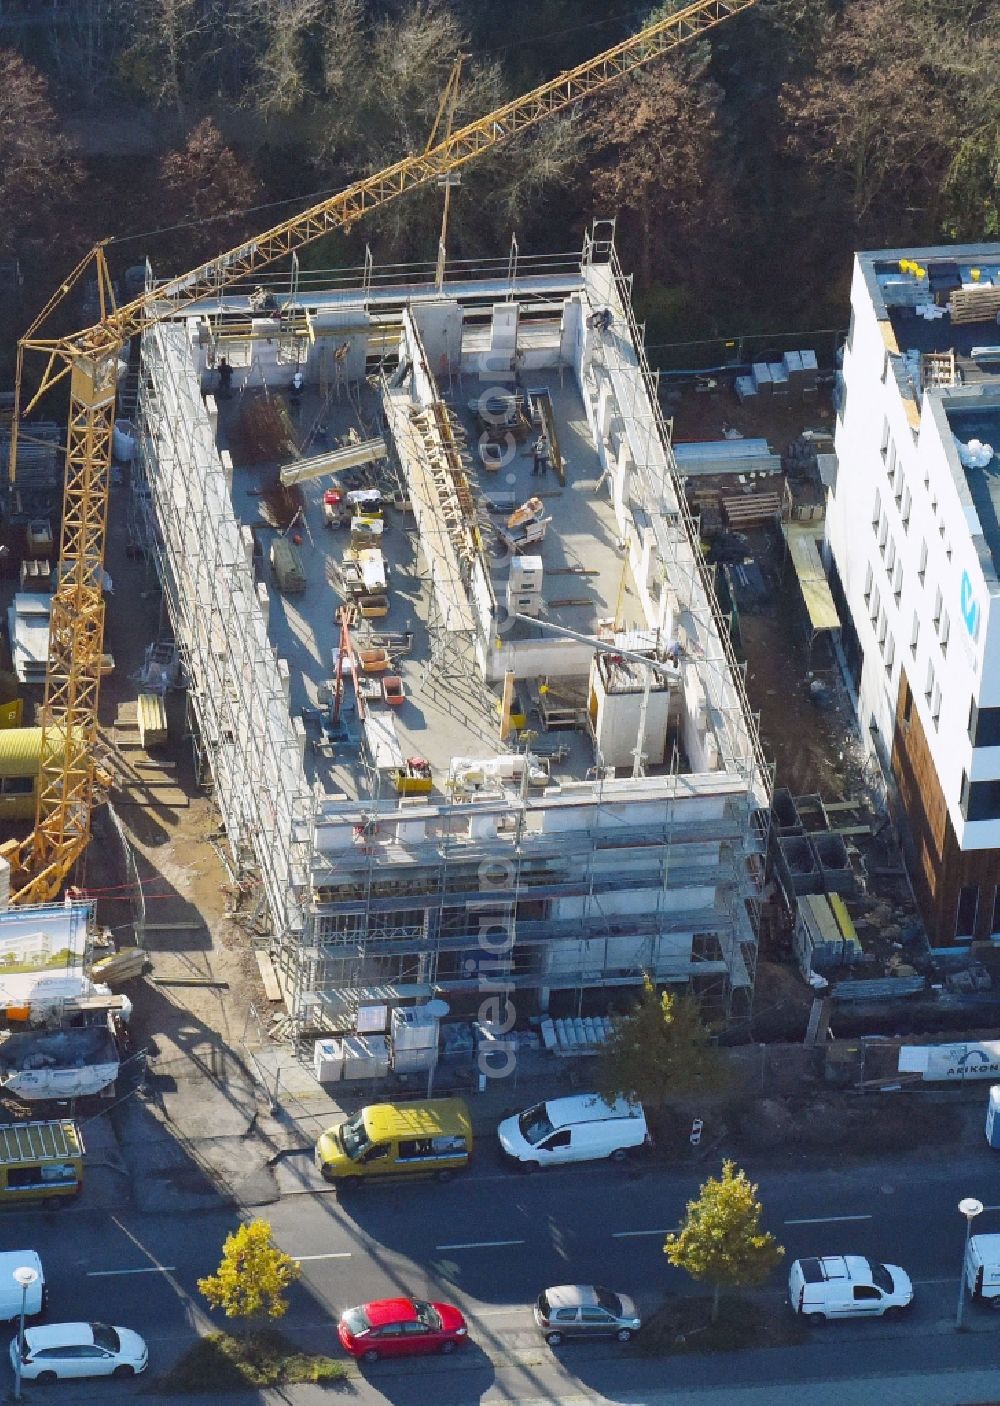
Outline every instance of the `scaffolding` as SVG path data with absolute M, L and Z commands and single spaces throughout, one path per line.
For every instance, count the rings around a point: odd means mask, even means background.
M 138 411 L 140 448 L 132 490 L 153 512 L 157 529 L 148 540 L 188 685 L 188 719 L 199 775 L 210 779 L 229 847 L 239 871 L 253 876 L 260 885 L 277 935 L 303 932 L 313 799 L 302 768 L 304 731 L 301 721 L 289 718 L 287 670 L 277 658 L 267 634 L 266 589 L 254 580 L 252 535 L 234 516 L 226 475 L 203 403 L 187 328 L 181 324 L 165 324 L 149 330 L 143 340 L 143 362 Z
M 139 412 L 140 453 L 132 486 L 136 535 L 155 563 L 186 674 L 190 727 L 200 768 L 210 780 L 239 872 L 253 876 L 271 917 L 276 960 L 295 1029 L 349 1029 L 363 1002 L 473 996 L 485 980 L 539 997 L 635 985 L 644 970 L 661 983 L 688 983 L 721 1020 L 747 1016 L 755 978 L 757 929 L 771 779 L 743 681 L 701 552 L 617 254 L 596 226 L 570 279 L 562 264 L 535 267 L 518 255 L 477 288 L 465 283 L 472 321 L 462 348 L 471 346 L 492 303 L 522 295 L 576 301 L 613 311 L 612 335 L 581 329 L 580 393 L 596 444 L 624 437 L 634 466 L 629 497 L 614 504 L 627 562 L 650 612 L 654 585 L 673 593 L 686 654 L 697 671 L 716 757 L 691 786 L 675 749 L 669 774 L 610 778 L 597 755 L 592 782 L 568 794 L 528 795 L 527 780 L 468 800 L 453 794 L 425 802 L 381 794 L 379 775 L 369 770 L 366 795 L 331 797 L 305 781 L 303 724 L 290 718 L 288 672 L 267 637 L 267 589 L 255 580 L 250 529 L 240 527 L 198 381 L 196 320 L 153 328 L 144 336 Z M 461 437 L 429 365 L 407 300 L 424 294 L 401 269 L 396 289 L 366 263 L 362 301 L 398 323 L 412 363 L 380 382 L 386 433 L 416 519 L 429 604 L 428 685 L 494 719 L 477 647 L 487 652 L 495 603 Z M 628 912 L 614 901 L 625 880 L 638 897 Z M 321 303 L 322 295 L 300 285 L 296 300 Z M 609 435 L 599 409 L 610 402 L 615 416 Z M 561 374 L 565 338 L 559 325 L 555 341 Z M 358 289 L 336 295 L 358 306 Z M 505 938 L 482 942 L 484 928 Z

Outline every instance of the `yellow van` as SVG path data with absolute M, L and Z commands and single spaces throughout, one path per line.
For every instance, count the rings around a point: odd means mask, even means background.
M 455 1171 L 467 1166 L 473 1147 L 471 1117 L 466 1103 L 459 1098 L 371 1105 L 322 1133 L 315 1147 L 315 1163 L 323 1178 L 335 1185 L 359 1179 L 431 1174 L 441 1181 L 448 1181 Z
M 32 1122 L 0 1125 L 0 1205 L 38 1198 L 74 1197 L 82 1189 L 84 1146 L 79 1127 L 72 1121 Z

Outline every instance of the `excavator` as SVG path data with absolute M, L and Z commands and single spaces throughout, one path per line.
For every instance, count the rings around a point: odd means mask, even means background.
M 51 606 L 49 650 L 41 725 L 43 729 L 35 827 L 23 842 L 3 847 L 12 869 L 12 904 L 46 903 L 55 899 L 90 840 L 92 814 L 106 780 L 100 765 L 98 713 L 104 630 L 104 567 L 119 361 L 132 338 L 200 301 L 251 283 L 258 272 L 335 230 L 348 230 L 368 213 L 416 188 L 443 181 L 468 163 L 755 5 L 756 0 L 694 0 L 621 42 L 478 119 L 439 137 L 437 122 L 427 149 L 407 157 L 182 274 L 159 283 L 117 307 L 103 244 L 87 255 L 53 294 L 18 345 L 16 392 L 9 466 L 10 481 L 17 481 L 17 424 L 53 386 L 68 377 L 70 394 L 58 579 Z M 100 317 L 91 327 L 63 336 L 48 338 L 39 335 L 53 309 L 91 267 L 97 271 Z M 40 352 L 46 360 L 37 391 L 22 409 L 21 382 L 24 355 Z

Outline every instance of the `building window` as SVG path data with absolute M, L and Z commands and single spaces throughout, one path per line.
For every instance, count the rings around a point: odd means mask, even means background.
M 942 702 L 942 693 L 939 685 L 935 683 L 931 703 L 931 714 L 933 723 L 936 729 L 939 724 Z
M 883 460 L 887 460 L 889 448 L 891 441 L 891 432 L 888 417 L 884 417 L 882 430 L 881 447 L 881 453 Z
M 881 516 L 881 495 L 880 490 L 876 489 L 872 517 L 872 523 L 873 529 L 877 530 Z
M 870 604 L 870 619 L 874 627 L 880 612 L 880 593 L 877 585 L 873 587 Z
M 946 541 L 945 551 L 946 559 L 950 562 L 952 558 L 952 548 L 950 540 Z
M 914 658 L 916 657 L 919 639 L 920 625 L 920 620 L 918 612 L 914 611 L 913 613 L 910 638 L 910 648 Z
M 884 558 L 888 536 L 888 519 L 884 512 L 880 520 L 878 536 L 878 544 L 880 550 Z
M 912 497 L 908 486 L 904 491 L 901 509 L 902 523 L 904 530 L 908 531 L 911 513 L 912 503 Z
M 927 671 L 924 692 L 925 701 L 930 705 L 935 687 L 935 677 L 933 663 L 928 661 Z
M 947 655 L 948 646 L 950 635 L 950 620 L 948 612 L 944 611 L 942 616 L 939 633 L 939 640 L 943 654 Z
M 900 603 L 902 593 L 903 575 L 902 561 L 896 563 L 893 585 L 893 591 L 897 607 Z
M 903 689 L 903 701 L 902 720 L 904 725 L 909 726 L 912 714 L 913 698 L 912 692 L 907 681 L 904 678 Z
M 870 601 L 873 585 L 873 569 L 871 563 L 866 564 L 866 570 L 864 594 L 864 600 L 867 605 Z
M 969 728 L 969 735 L 974 748 L 1000 746 L 1000 708 L 978 708 L 973 700 L 970 711 Z
M 940 624 L 943 608 L 943 596 L 940 588 L 936 588 L 933 616 L 932 617 L 935 631 L 940 636 Z
M 886 674 L 891 676 L 894 662 L 895 647 L 894 638 L 890 636 L 887 641 L 885 652 L 885 666 Z
M 961 805 L 963 815 L 968 822 L 990 821 L 1000 819 L 1000 781 L 969 782 L 967 775 L 963 774 Z
M 887 618 L 884 610 L 879 613 L 877 636 L 879 648 L 882 649 L 885 641 L 887 630 Z
M 922 586 L 924 584 L 926 575 L 928 558 L 928 548 L 926 540 L 922 540 L 919 558 L 918 577 Z
M 896 551 L 894 538 L 890 536 L 887 543 L 886 564 L 887 573 L 891 576 L 896 560 Z
M 958 903 L 955 933 L 956 939 L 968 939 L 974 937 L 979 900 L 979 885 L 964 885 L 960 891 Z
M 905 479 L 901 466 L 896 476 L 895 487 L 895 498 L 897 506 L 901 506 L 905 485 Z

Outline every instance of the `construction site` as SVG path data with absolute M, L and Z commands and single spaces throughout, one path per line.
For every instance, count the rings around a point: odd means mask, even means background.
M 296 1031 L 357 1031 L 360 1008 L 443 1000 L 466 1021 L 489 991 L 507 991 L 517 1015 L 605 1013 L 616 989 L 654 980 L 692 989 L 715 1019 L 746 1018 L 752 996 L 770 778 L 671 450 L 609 226 L 596 226 L 577 260 L 511 259 L 506 270 L 451 269 L 443 286 L 398 283 L 371 268 L 356 286 L 270 282 L 260 294 L 200 302 L 144 336 L 130 510 L 134 536 L 162 585 L 199 768 L 212 787 L 230 849 L 271 920 L 269 956 Z

